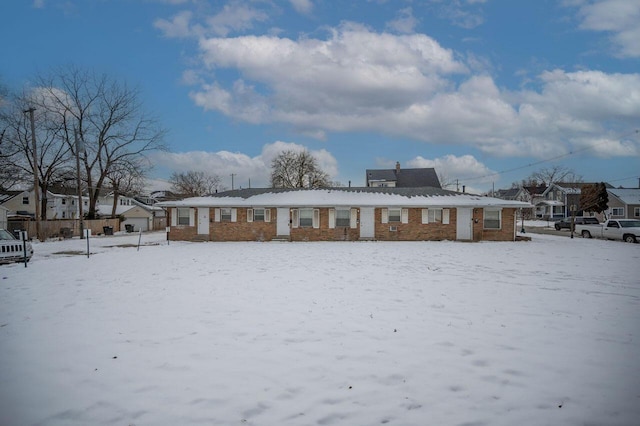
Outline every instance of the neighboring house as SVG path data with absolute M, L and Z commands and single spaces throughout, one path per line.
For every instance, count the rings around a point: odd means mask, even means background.
M 609 208 L 606 212 L 608 218 L 617 219 L 625 218 L 626 219 L 640 219 L 640 188 L 607 188 L 609 203 L 608 204 Z
M 169 238 L 173 240 L 236 241 L 264 241 L 275 240 L 304 241 L 377 240 L 418 241 L 424 240 L 499 241 L 514 241 L 516 236 L 516 210 L 532 206 L 527 203 L 459 193 L 436 188 L 365 188 L 297 189 L 247 189 L 227 191 L 207 197 L 199 197 L 159 203 L 160 206 L 168 208 L 170 229 Z
M 532 198 L 531 202 L 535 207 L 537 217 L 545 219 L 559 219 L 572 216 L 575 210 L 575 216 L 581 217 L 584 216 L 595 216 L 595 213 L 591 212 L 583 211 L 580 202 L 581 191 L 584 186 L 589 185 L 593 185 L 596 183 L 572 182 L 561 182 L 557 183 L 553 183 L 546 188 L 543 193 Z M 605 184 L 609 188 L 613 187 L 609 184 Z
M 0 194 L 0 206 L 4 207 L 8 210 L 8 214 L 18 214 L 27 216 L 30 215 L 34 215 L 35 211 L 35 202 L 33 194 L 28 191 L 2 191 Z
M 166 228 L 166 215 L 165 210 L 159 207 L 146 205 L 136 201 L 134 206 L 122 214 L 124 218 L 123 224 L 132 226 L 134 231 L 143 230 L 141 231 L 157 230 Z
M 442 188 L 434 168 L 425 168 L 401 169 L 399 161 L 394 169 L 366 169 L 366 187 L 389 187 L 406 188 L 425 187 Z

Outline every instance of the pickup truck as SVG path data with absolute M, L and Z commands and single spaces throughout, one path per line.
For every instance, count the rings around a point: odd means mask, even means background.
M 3 264 L 15 262 L 19 262 L 24 260 L 24 249 L 26 245 L 26 251 L 27 261 L 30 260 L 33 255 L 33 249 L 31 243 L 29 242 L 24 243 L 16 238 L 8 231 L 4 229 L 0 229 L 0 264 Z
M 576 232 L 584 238 L 593 238 L 591 237 L 617 240 L 621 240 L 626 242 L 633 243 L 640 241 L 640 220 L 630 219 L 609 219 L 605 223 L 597 225 L 587 224 L 575 225 Z

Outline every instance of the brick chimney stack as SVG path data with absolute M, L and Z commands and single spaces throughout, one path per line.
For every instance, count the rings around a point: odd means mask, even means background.
M 400 167 L 400 162 L 396 162 L 395 171 L 396 169 L 396 174 L 400 172 L 401 166 Z

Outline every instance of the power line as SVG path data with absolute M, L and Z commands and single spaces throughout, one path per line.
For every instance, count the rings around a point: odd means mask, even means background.
M 530 163 L 525 165 L 488 174 L 479 176 L 468 177 L 460 178 L 460 180 L 473 181 L 483 179 L 490 177 L 496 176 L 531 167 L 553 161 L 595 148 L 596 147 L 607 143 L 610 141 L 603 141 L 603 142 L 579 149 L 570 151 L 564 154 Z M 619 137 L 619 139 L 623 139 L 633 134 L 638 134 L 640 130 L 636 129 L 632 131 Z

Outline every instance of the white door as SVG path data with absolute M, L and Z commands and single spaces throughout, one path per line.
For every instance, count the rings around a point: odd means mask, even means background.
M 472 209 L 468 208 L 457 208 L 457 213 L 456 217 L 457 225 L 457 233 L 456 240 L 472 240 Z
M 289 208 L 277 208 L 277 236 L 290 236 L 289 217 Z
M 360 208 L 360 239 L 370 239 L 374 238 L 375 234 L 374 219 L 374 208 L 369 207 L 365 208 Z
M 209 208 L 198 208 L 198 221 L 197 230 L 199 235 L 209 235 Z

